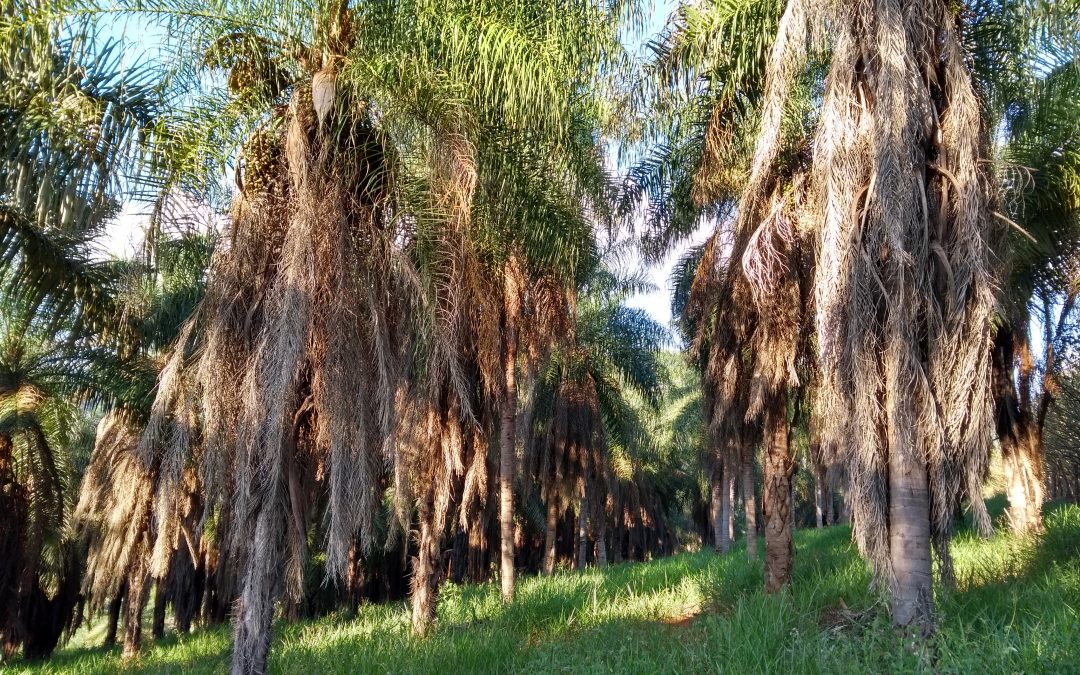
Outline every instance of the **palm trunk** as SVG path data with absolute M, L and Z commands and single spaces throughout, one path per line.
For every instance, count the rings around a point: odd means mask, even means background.
M 736 541 L 735 524 L 736 496 L 735 489 L 736 482 L 734 468 L 731 461 L 726 463 L 724 474 L 725 491 L 727 498 L 727 506 L 725 516 L 729 547 Z
M 765 524 L 765 588 L 767 592 L 775 592 L 790 584 L 793 559 L 791 496 L 791 479 L 794 467 L 791 455 L 788 433 L 787 406 L 787 392 L 783 391 L 773 397 L 766 409 L 764 425 L 765 432 L 764 491 L 763 509 Z
M 558 517 L 558 509 L 557 505 L 558 497 L 553 491 L 549 497 L 547 507 L 547 515 L 545 533 L 545 543 L 543 565 L 542 570 L 544 575 L 550 575 L 554 574 L 556 551 L 556 529 Z
M 836 490 L 838 483 L 836 466 L 832 471 L 827 472 L 828 480 L 828 493 L 829 497 L 827 501 L 826 512 L 827 523 L 834 526 L 837 522 L 836 495 Z
M 504 364 L 505 390 L 502 404 L 501 423 L 500 474 L 499 480 L 500 500 L 500 580 L 502 601 L 508 603 L 513 600 L 515 587 L 514 552 L 513 481 L 515 469 L 517 392 L 516 375 L 516 360 L 518 336 L 518 317 L 520 310 L 520 293 L 517 282 L 516 266 L 512 257 L 505 266 L 505 299 Z
M 889 547 L 893 581 L 892 590 L 892 616 L 895 626 L 918 624 L 926 636 L 932 631 L 933 611 L 930 515 L 930 497 L 925 463 L 918 454 L 916 448 L 898 446 L 894 434 L 889 450 Z
M 274 609 L 281 591 L 282 551 L 285 545 L 286 515 L 283 498 L 278 498 L 263 504 L 258 514 L 250 548 L 233 619 L 234 627 L 234 644 L 231 671 L 233 675 L 261 675 L 266 672 L 271 641 Z
M 612 533 L 612 560 L 613 564 L 619 564 L 623 562 L 623 546 L 625 538 L 624 531 L 625 516 L 624 507 L 620 504 L 614 511 L 614 519 Z
M 716 521 L 715 526 L 718 538 L 719 551 L 724 554 L 729 553 L 731 548 L 731 538 L 730 523 L 732 507 L 728 482 L 730 472 L 726 461 L 716 486 L 719 492 L 719 517 Z
M 580 570 L 584 570 L 587 564 L 588 534 L 588 515 L 589 501 L 587 496 L 583 496 L 580 504 L 580 508 L 578 520 L 577 534 L 576 569 Z
M 155 585 L 154 598 L 154 604 L 152 626 L 151 632 L 153 639 L 158 640 L 164 637 L 165 622 L 166 614 L 166 598 L 164 584 L 160 579 Z
M 300 504 L 299 478 L 296 473 L 297 441 L 302 408 L 293 414 L 291 428 L 283 437 L 277 449 L 278 456 L 270 471 L 259 477 L 267 492 L 256 511 L 251 541 L 246 546 L 246 562 L 234 611 L 234 641 L 231 675 L 261 675 L 267 671 L 269 654 L 272 638 L 275 607 L 284 589 L 284 562 L 287 537 L 294 537 L 307 529 L 302 525 L 304 509 Z
M 106 648 L 110 648 L 116 645 L 118 629 L 122 606 L 127 588 L 126 580 L 121 586 L 116 595 L 108 602 L 106 633 L 103 645 Z
M 742 495 L 744 503 L 747 546 L 747 557 L 750 562 L 755 562 L 758 556 L 757 533 L 757 520 L 756 513 L 757 507 L 754 480 L 754 456 L 751 444 L 746 444 L 743 450 L 742 473 Z
M 713 470 L 710 483 L 711 511 L 710 517 L 713 531 L 713 545 L 715 552 L 726 553 L 728 548 L 723 503 L 725 501 L 722 476 L 722 469 L 718 467 Z
M 124 634 L 122 656 L 125 660 L 138 656 L 141 648 L 142 624 L 142 613 L 147 602 L 150 579 L 144 570 L 145 565 L 136 562 L 136 569 L 129 577 L 127 598 L 124 610 Z M 145 555 L 139 557 L 144 559 Z
M 607 545 L 606 541 L 607 535 L 606 515 L 601 511 L 601 516 L 596 524 L 595 566 L 602 567 L 606 566 L 608 562 L 607 553 Z
M 814 467 L 815 489 L 815 511 L 816 527 L 821 528 L 828 524 L 827 519 L 827 472 L 823 464 L 819 461 L 814 461 Z
M 1001 443 L 1007 497 L 1009 504 L 1008 515 L 1013 531 L 1019 534 L 1042 531 L 1042 507 L 1045 500 L 1042 473 L 1042 458 L 1044 453 L 1038 432 L 1032 424 L 1018 430 L 1019 438 Z
M 1017 345 L 1013 329 L 1006 325 L 998 329 L 995 340 L 992 362 L 997 433 L 999 438 L 1005 475 L 1009 520 L 1014 532 L 1021 534 L 1040 531 L 1042 527 L 1041 513 L 1044 496 L 1042 481 L 1043 450 L 1040 430 L 1033 417 L 1028 401 L 1030 397 L 1030 382 L 1034 369 L 1024 334 L 1020 335 L 1020 365 L 1016 374 L 1020 379 L 1019 387 L 1014 379 L 1014 365 Z
M 193 559 L 189 547 L 182 545 L 176 553 L 170 572 L 168 585 L 171 590 L 174 621 L 176 631 L 182 635 L 190 632 L 191 625 L 201 603 L 206 581 L 201 555 L 197 555 L 197 561 Z
M 430 490 L 421 505 L 419 516 L 420 523 L 418 549 L 418 555 L 414 561 L 412 597 L 412 628 L 414 635 L 423 636 L 427 632 L 435 618 L 438 585 L 436 563 L 439 556 L 439 534 L 436 530 L 434 500 L 434 493 Z

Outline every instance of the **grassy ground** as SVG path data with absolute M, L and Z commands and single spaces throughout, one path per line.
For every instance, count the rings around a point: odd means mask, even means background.
M 1080 673 L 1080 507 L 1053 509 L 1043 538 L 1020 541 L 1002 533 L 987 542 L 961 531 L 953 545 L 958 581 L 956 591 L 938 591 L 939 629 L 932 642 L 917 649 L 889 626 L 886 609 L 868 589 L 869 571 L 850 544 L 847 526 L 797 532 L 795 580 L 791 593 L 769 598 L 761 592 L 761 568 L 747 564 L 742 545 L 728 557 L 702 551 L 647 563 L 521 580 L 517 603 L 502 608 L 496 585 L 448 587 L 440 597 L 438 628 L 425 640 L 412 639 L 405 605 L 367 606 L 356 617 L 337 615 L 311 622 L 278 626 L 271 655 L 271 672 L 535 673 L 539 672 L 622 673 L 692 672 L 847 673 L 931 672 L 962 673 Z M 45 673 L 164 672 L 192 674 L 224 671 L 228 668 L 230 633 L 221 627 L 169 638 L 151 647 L 134 663 L 121 663 L 118 651 L 71 644 L 41 664 L 12 664 L 14 672 Z

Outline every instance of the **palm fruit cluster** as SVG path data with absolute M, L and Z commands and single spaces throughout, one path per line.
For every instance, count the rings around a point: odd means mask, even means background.
M 262 128 L 253 133 L 243 147 L 242 152 L 242 189 L 246 196 L 253 196 L 262 194 L 269 188 L 279 167 L 280 153 L 280 146 L 278 135 L 268 128 Z

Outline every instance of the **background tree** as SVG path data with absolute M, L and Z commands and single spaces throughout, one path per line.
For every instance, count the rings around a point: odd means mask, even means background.
M 1078 9 L 1075 3 L 1042 3 L 976 4 L 965 32 L 973 57 L 974 73 L 985 94 L 989 123 L 999 131 L 994 140 L 998 172 L 1001 177 L 1003 215 L 1012 225 L 1006 259 L 1010 267 L 1003 309 L 993 348 L 994 395 L 997 432 L 1006 473 L 1010 523 L 1016 533 L 1041 530 L 1044 483 L 1042 430 L 1056 390 L 1060 354 L 1074 323 L 1075 267 L 1078 197 L 1077 100 L 1080 68 L 1074 24 Z M 1031 331 L 1040 331 L 1041 348 L 1032 340 Z
M 88 456 L 88 421 L 78 402 L 88 391 L 92 380 L 88 376 L 91 351 L 50 339 L 49 321 L 34 312 L 32 308 L 5 297 L 0 306 L 0 476 L 4 516 L 0 532 L 6 553 L 0 571 L 0 629 L 5 659 L 21 646 L 27 658 L 47 657 L 57 645 L 63 631 L 71 629 L 79 593 L 80 557 L 77 545 L 68 526 L 76 492 L 77 473 Z

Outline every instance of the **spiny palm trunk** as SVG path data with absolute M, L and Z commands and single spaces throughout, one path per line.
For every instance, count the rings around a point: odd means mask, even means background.
M 822 461 L 815 459 L 814 464 L 815 494 L 815 509 L 816 527 L 821 528 L 829 524 L 828 515 L 828 502 L 831 501 L 831 495 L 829 495 L 827 469 Z M 812 454 L 817 454 L 812 451 Z
M 7 434 L 0 434 L 0 552 L 0 631 L 2 638 L 0 644 L 0 659 L 7 661 L 15 656 L 21 643 L 22 631 L 20 578 L 24 571 L 24 544 L 26 540 L 27 518 L 27 498 L 14 473 L 13 442 Z
M 499 489 L 500 493 L 500 583 L 502 601 L 508 603 L 513 600 L 515 588 L 513 498 L 513 481 L 515 469 L 517 389 L 516 378 L 516 365 L 518 334 L 518 316 L 520 312 L 520 300 L 516 280 L 516 276 L 512 260 L 507 263 L 505 273 L 505 303 L 504 362 L 505 390 L 502 405 Z
M 744 505 L 747 546 L 747 557 L 750 562 L 755 562 L 758 556 L 757 533 L 757 520 L 756 513 L 757 507 L 754 480 L 754 456 L 752 446 L 748 443 L 744 448 L 742 466 L 741 488 Z
M 607 536 L 606 514 L 601 509 L 600 516 L 596 525 L 595 563 L 597 567 L 603 567 L 607 565 L 608 561 L 606 540 Z
M 239 595 L 236 601 L 234 618 L 234 642 L 231 672 L 235 675 L 261 675 L 266 672 L 271 641 L 273 616 L 276 603 L 282 592 L 282 551 L 285 547 L 286 509 L 283 494 L 276 499 L 270 498 L 261 508 L 258 514 Z
M 556 530 L 558 518 L 558 495 L 553 492 L 548 499 L 546 524 L 545 531 L 545 541 L 544 556 L 542 570 L 544 575 L 551 575 L 554 573 L 556 553 Z
M 710 518 L 713 530 L 713 549 L 720 553 L 726 553 L 731 549 L 726 524 L 726 512 L 725 503 L 727 499 L 726 489 L 724 489 L 723 472 L 722 468 L 716 468 L 712 473 L 710 484 L 711 510 Z
M 625 539 L 625 519 L 626 517 L 623 504 L 618 504 L 614 511 L 614 517 L 612 535 L 612 548 L 611 553 L 613 564 L 620 564 L 623 560 L 623 547 Z
M 489 565 L 488 542 L 488 525 L 486 518 L 487 508 L 476 508 L 470 525 L 468 537 L 468 565 L 467 574 L 470 580 L 478 582 L 487 580 Z
M 735 473 L 733 462 L 729 461 L 725 467 L 724 478 L 725 491 L 727 496 L 726 505 L 727 506 L 724 519 L 726 524 L 729 547 L 736 542 L 735 521 L 736 499 L 736 487 Z
M 791 496 L 791 479 L 794 467 L 789 444 L 787 409 L 787 392 L 783 391 L 772 398 L 765 412 L 764 498 L 763 509 L 765 524 L 765 590 L 770 593 L 778 591 L 790 583 L 793 559 Z
M 190 551 L 187 546 L 182 545 L 177 552 L 170 574 L 170 587 L 172 594 L 173 613 L 176 631 L 182 635 L 187 634 L 202 602 L 206 584 L 206 575 L 202 560 L 202 556 L 198 556 L 198 561 L 193 560 Z
M 1041 531 L 1043 526 L 1041 513 L 1045 497 L 1042 474 L 1042 460 L 1044 452 L 1040 436 L 1034 425 L 1026 425 L 1014 430 L 1017 437 L 1003 439 L 1001 444 L 1007 496 L 1009 503 L 1008 516 L 1014 531 L 1021 534 Z

